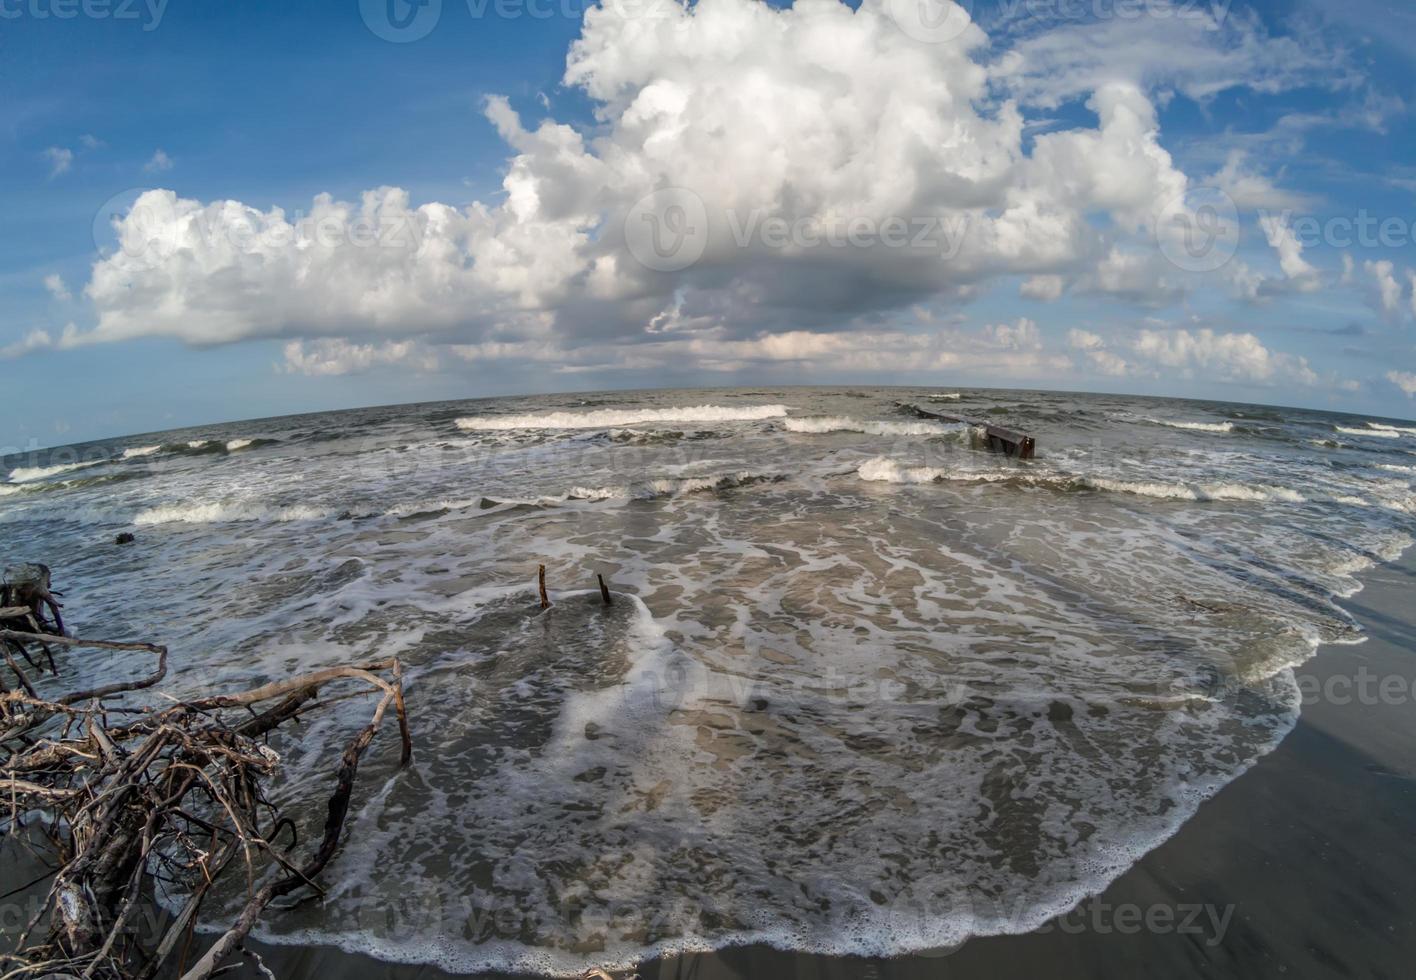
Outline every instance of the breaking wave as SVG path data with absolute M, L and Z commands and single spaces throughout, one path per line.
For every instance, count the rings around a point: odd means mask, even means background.
M 602 487 L 573 487 L 566 495 L 565 499 L 580 500 L 646 500 L 737 488 L 765 482 L 781 482 L 785 477 L 775 474 L 767 474 L 749 471 L 714 476 L 654 479 L 622 486 Z
M 148 526 L 169 524 L 274 523 L 361 519 L 384 517 L 405 518 L 439 514 L 459 510 L 517 507 L 553 507 L 570 502 L 641 501 L 719 491 L 759 484 L 780 482 L 786 479 L 784 475 L 744 470 L 734 473 L 693 477 L 668 477 L 618 485 L 594 487 L 575 486 L 562 494 L 523 499 L 486 496 L 400 503 L 388 508 L 336 508 L 301 505 L 282 506 L 258 503 L 173 503 L 145 509 L 132 518 L 133 525 Z
M 1394 429 L 1372 427 L 1367 428 L 1348 427 L 1337 425 L 1333 428 L 1340 433 L 1349 435 L 1395 439 L 1400 438 L 1401 432 Z
M 24 483 L 46 479 L 50 477 L 80 469 L 108 463 L 108 459 L 95 460 L 56 465 L 47 467 L 28 467 L 16 468 L 9 473 L 8 478 L 10 483 Z
M 1391 432 L 1403 435 L 1416 435 L 1416 428 L 1396 426 L 1384 423 L 1368 422 L 1367 425 L 1372 429 L 1387 432 Z
M 805 434 L 821 434 L 837 432 L 849 432 L 883 436 L 933 436 L 962 433 L 969 431 L 968 425 L 917 421 L 910 422 L 877 420 L 861 420 L 844 417 L 804 417 L 787 419 L 783 424 L 787 431 Z
M 876 457 L 861 465 L 856 472 L 862 480 L 903 484 L 946 482 L 979 483 L 1008 483 L 1067 491 L 1084 490 L 1106 491 L 1163 499 L 1194 501 L 1274 501 L 1303 504 L 1308 498 L 1296 491 L 1280 486 L 1231 483 L 1182 484 L 1158 481 L 1131 481 L 1074 474 L 1030 472 L 1022 470 L 953 470 L 924 466 L 916 467 L 904 466 L 886 457 Z
M 1235 425 L 1231 422 L 1211 423 L 1192 421 L 1159 419 L 1146 416 L 1145 421 L 1158 425 L 1186 430 L 1219 433 L 1229 433 L 1233 431 Z
M 661 423 L 759 421 L 785 417 L 788 409 L 783 405 L 771 405 L 728 407 L 711 405 L 693 407 L 658 409 L 610 409 L 579 413 L 560 412 L 543 414 L 465 417 L 454 420 L 457 427 L 465 431 L 497 431 L 527 429 L 563 429 L 604 428 L 627 425 Z
M 326 519 L 344 513 L 311 506 L 298 506 L 275 507 L 253 504 L 206 503 L 202 504 L 167 504 L 145 510 L 135 516 L 132 523 L 138 526 L 147 526 L 173 523 L 204 524 L 235 522 L 288 522 Z

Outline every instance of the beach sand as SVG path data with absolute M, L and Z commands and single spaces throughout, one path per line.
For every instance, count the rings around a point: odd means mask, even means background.
M 1202 806 L 1176 836 L 1144 857 L 1099 896 L 1035 933 L 974 939 L 955 950 L 887 959 L 822 957 L 752 946 L 646 962 L 637 971 L 640 978 L 960 978 L 1398 977 L 1411 976 L 1416 958 L 1416 750 L 1416 553 L 1362 575 L 1366 589 L 1345 602 L 1366 628 L 1369 640 L 1358 646 L 1325 646 L 1299 673 L 1306 700 L 1300 722 L 1280 747 Z M 338 976 L 374 980 L 431 980 L 449 975 L 437 969 L 390 964 L 328 948 L 275 947 L 253 943 L 280 980 Z

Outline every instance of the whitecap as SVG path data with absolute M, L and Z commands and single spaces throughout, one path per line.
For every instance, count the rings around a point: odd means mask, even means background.
M 655 423 L 756 421 L 785 417 L 788 409 L 783 405 L 765 405 L 732 407 L 703 405 L 692 407 L 657 409 L 610 409 L 579 413 L 558 412 L 552 413 L 458 418 L 455 424 L 464 431 L 498 431 L 524 429 L 560 429 L 605 428 L 627 425 Z
M 95 460 L 43 467 L 16 468 L 8 474 L 8 478 L 11 483 L 24 483 L 43 479 L 60 474 L 109 462 L 105 459 Z
M 1401 433 L 1394 430 L 1375 428 L 1361 428 L 1338 426 L 1333 426 L 1337 432 L 1349 435 L 1395 439 L 1400 438 Z
M 140 526 L 158 525 L 171 523 L 204 524 L 235 522 L 283 522 L 321 520 L 334 515 L 327 509 L 308 506 L 271 507 L 255 504 L 193 503 L 161 505 L 141 511 L 133 519 L 133 524 Z
M 948 471 L 932 467 L 906 467 L 886 457 L 876 457 L 862 464 L 857 471 L 860 478 L 872 482 L 907 483 L 928 483 L 949 478 Z
M 1155 424 L 1179 429 L 1217 433 L 1230 433 L 1234 428 L 1233 422 L 1212 423 L 1193 421 L 1160 419 L 1146 416 L 1145 421 Z
M 786 419 L 783 424 L 787 431 L 804 434 L 820 434 L 840 432 L 849 432 L 882 436 L 934 436 L 968 431 L 968 426 L 961 424 L 950 424 L 922 421 L 862 420 L 844 417 L 803 417 Z
M 1126 480 L 1061 472 L 1040 472 L 1024 470 L 951 470 L 926 466 L 908 467 L 886 457 L 877 457 L 861 465 L 857 471 L 859 478 L 869 481 L 908 484 L 943 482 L 981 483 L 1012 482 L 1018 484 L 1064 490 L 1095 490 L 1155 498 L 1201 502 L 1206 501 L 1238 501 L 1302 503 L 1308 499 L 1302 494 L 1286 487 L 1264 484 L 1216 483 L 1182 484 L 1162 481 Z

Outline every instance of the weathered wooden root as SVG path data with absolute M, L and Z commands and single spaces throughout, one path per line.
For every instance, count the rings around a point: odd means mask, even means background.
M 6 568 L 0 586 L 0 630 L 9 635 L 0 636 L 0 653 L 20 687 L 32 696 L 36 693 L 31 679 L 14 658 L 17 654 L 38 674 L 45 670 L 31 655 L 30 644 L 37 645 L 47 661 L 48 673 L 56 673 L 56 666 L 50 648 L 51 637 L 64 635 L 61 605 L 56 599 L 62 594 L 51 591 L 51 575 L 48 567 L 40 564 L 23 564 Z M 15 632 L 28 634 L 30 642 L 24 642 L 14 637 Z M 0 694 L 9 690 L 4 680 L 0 677 Z
M 138 680 L 46 698 L 29 689 L 0 694 L 0 831 L 40 846 L 53 868 L 53 880 L 43 907 L 8 953 L 0 953 L 0 976 L 17 980 L 49 974 L 142 980 L 173 971 L 175 955 L 185 956 L 204 899 L 233 861 L 244 865 L 250 897 L 233 925 L 183 975 L 183 980 L 206 980 L 235 951 L 272 900 L 313 883 L 338 850 L 360 761 L 392 706 L 400 726 L 403 764 L 412 752 L 398 660 L 327 669 L 237 693 L 153 706 L 128 706 L 116 697 L 156 685 L 166 673 L 167 650 L 161 646 L 48 637 L 67 646 L 150 652 L 159 659 L 155 671 Z M 264 796 L 263 783 L 281 761 L 264 740 L 276 727 L 317 707 L 324 688 L 353 680 L 380 695 L 370 721 L 348 744 L 339 763 L 321 842 L 302 863 L 292 860 L 298 827 Z M 186 893 L 188 902 L 157 937 L 138 937 L 133 925 L 157 881 Z M 4 629 L 0 641 L 31 642 L 36 634 Z

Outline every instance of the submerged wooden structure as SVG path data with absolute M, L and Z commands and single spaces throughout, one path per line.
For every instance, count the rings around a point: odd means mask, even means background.
M 970 426 L 977 434 L 976 447 L 1022 460 L 1034 459 L 1036 445 L 1034 437 L 992 424 L 984 423 L 958 416 L 930 411 L 908 403 L 900 403 L 900 407 L 921 418 Z

